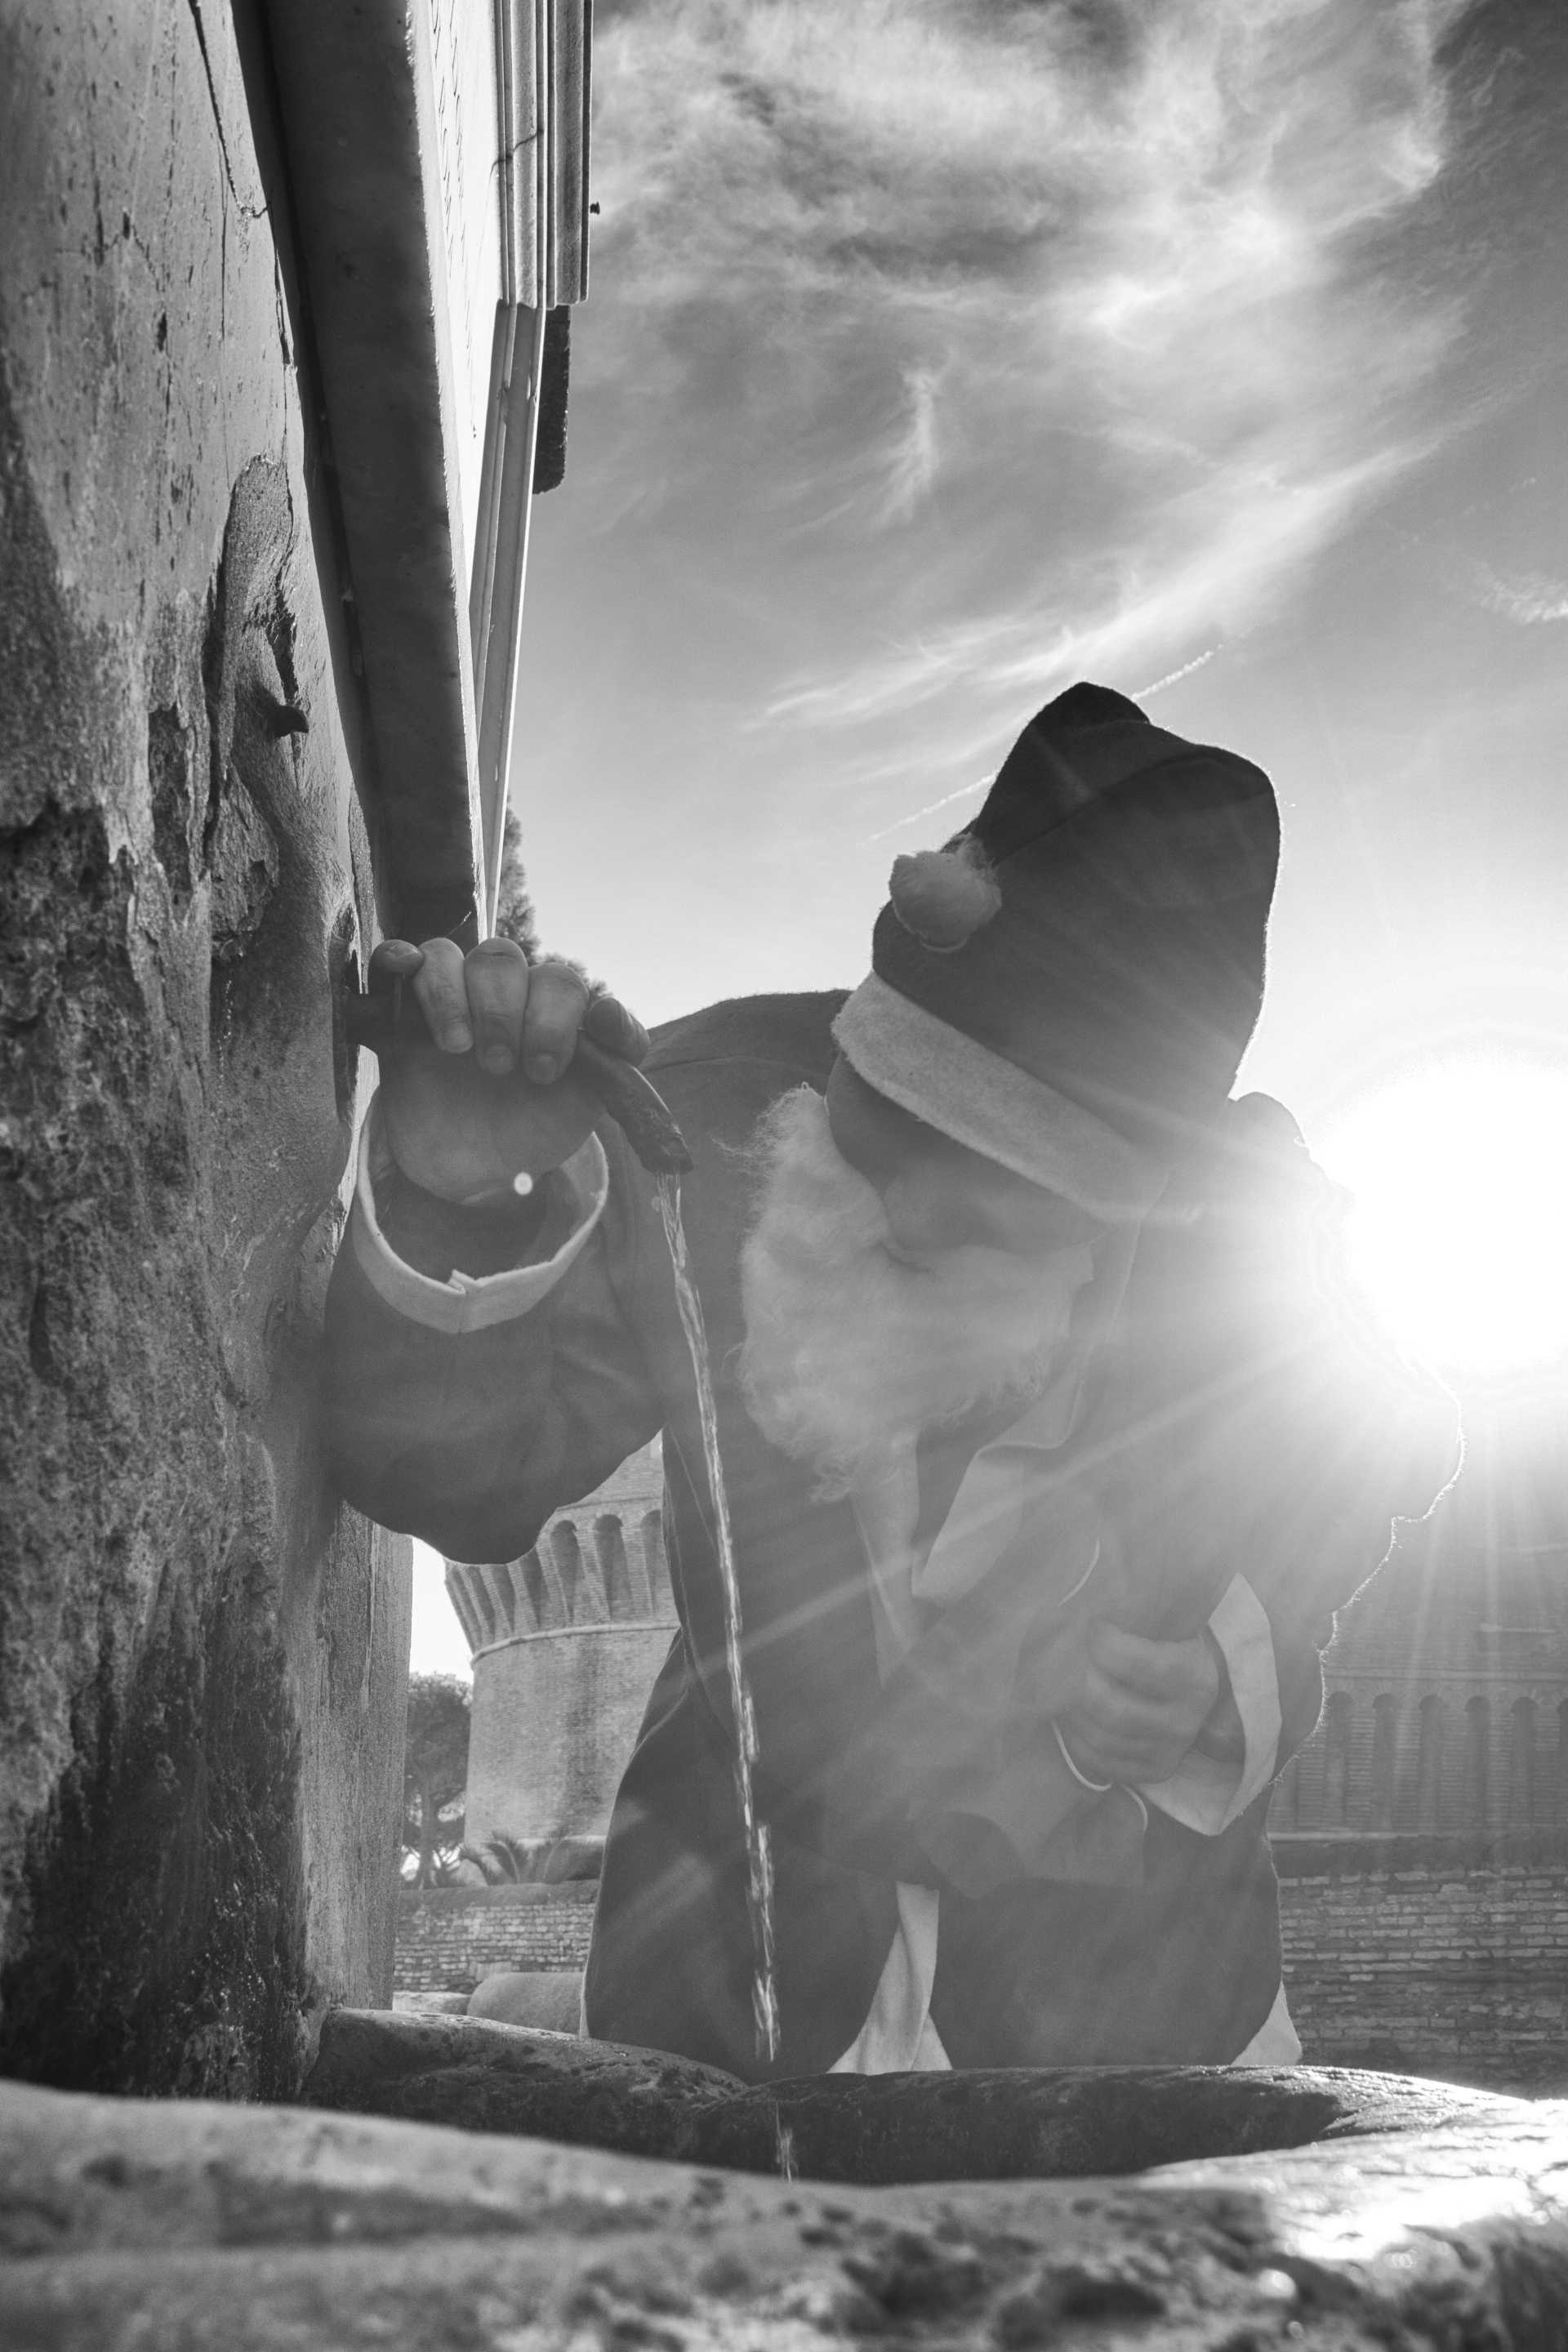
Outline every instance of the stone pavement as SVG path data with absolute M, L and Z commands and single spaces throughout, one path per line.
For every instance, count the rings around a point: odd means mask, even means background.
M 1385 2132 L 1106 2180 L 972 2182 L 880 2189 L 825 2186 L 318 2110 L 101 2099 L 0 2084 L 0 2341 L 16 2352 L 350 2352 L 389 2346 L 421 2352 L 816 2352 L 850 2342 L 964 2352 L 1047 2346 L 1064 2352 L 1552 2352 L 1568 2341 L 1568 2105 L 1521 2103 L 1419 2132 Z

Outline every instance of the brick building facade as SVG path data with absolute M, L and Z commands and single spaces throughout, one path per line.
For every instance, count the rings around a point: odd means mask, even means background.
M 1318 1731 L 1279 1780 L 1269 1824 L 1280 1881 L 1287 1985 L 1308 2058 L 1321 2063 L 1367 2063 L 1515 2089 L 1561 2092 L 1568 2083 L 1568 1510 L 1552 1434 L 1516 1415 L 1478 1422 L 1463 1477 L 1427 1524 L 1405 1530 L 1390 1563 L 1341 1618 L 1325 1663 L 1326 1702 Z

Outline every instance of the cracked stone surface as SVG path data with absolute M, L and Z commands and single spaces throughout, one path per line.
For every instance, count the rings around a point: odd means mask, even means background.
M 1179 2347 L 1191 2352 L 1547 2352 L 1568 2336 L 1568 2105 L 1524 2103 L 1503 2117 L 1173 2168 L 1132 2179 L 879 2189 L 824 2187 L 390 2121 L 291 2109 L 107 2100 L 0 2085 L 0 2336 L 14 2352 L 123 2352 L 148 2346 L 300 2352 L 395 2344 L 416 2352 L 595 2352 L 645 2346 L 668 2352 L 811 2352 L 851 2341 L 931 2347 Z
M 500 2133 L 528 2134 L 644 2156 L 676 2155 L 697 2119 L 745 2087 L 728 2074 L 681 2058 L 481 2019 L 403 2012 L 337 2011 L 323 2021 L 318 2058 L 305 2086 L 304 2098 L 313 2106 Z
M 799 2177 L 873 2185 L 938 2179 L 1057 2179 L 1131 2172 L 1173 2161 L 1285 2149 L 1326 2140 L 1514 2121 L 1533 2112 L 1531 2103 L 1411 2078 L 1332 2068 L 1008 2070 L 866 2078 L 826 2076 L 751 2089 L 720 2071 L 656 2053 L 474 2018 L 340 2011 L 328 2017 L 305 2097 L 312 2105 L 490 2132 L 534 2134 L 572 2143 L 764 2173 L 777 2171 L 780 2132 L 786 2132 Z
M 1125 2173 L 1194 2158 L 1244 2156 L 1378 2134 L 1507 2122 L 1531 2112 L 1530 2103 L 1427 2082 L 1349 2070 L 1302 2068 L 1271 2070 L 1110 2068 L 1091 2070 L 994 2070 L 931 2076 L 824 2077 L 752 2091 L 709 2109 L 686 2133 L 679 2154 L 728 2168 L 774 2172 L 779 2129 L 788 2129 L 795 2171 L 803 2179 L 875 2185 L 947 2179 L 1066 2179 Z

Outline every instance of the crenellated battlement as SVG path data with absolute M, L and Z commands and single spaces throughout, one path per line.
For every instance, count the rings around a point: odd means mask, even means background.
M 661 1457 L 657 1444 L 627 1460 L 593 1496 L 551 1517 L 530 1551 L 510 1561 L 481 1563 L 446 1562 L 446 1586 L 475 1656 L 501 1644 L 583 1628 L 673 1626 L 676 1617 L 663 1530 Z

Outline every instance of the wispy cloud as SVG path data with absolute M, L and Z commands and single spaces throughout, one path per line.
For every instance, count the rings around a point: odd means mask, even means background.
M 1420 400 L 1458 324 L 1436 297 L 1402 291 L 1380 248 L 1441 171 L 1448 131 L 1439 47 L 1467 0 L 649 0 L 603 17 L 596 49 L 595 192 L 604 203 L 594 308 L 574 359 L 620 401 L 629 478 L 650 407 L 664 420 L 657 486 L 605 489 L 605 509 L 650 529 L 697 503 L 751 530 L 758 597 L 778 617 L 768 723 L 836 733 L 944 706 L 928 738 L 931 781 L 980 765 L 1005 709 L 1079 673 L 1131 684 L 1256 621 L 1278 589 L 1430 445 Z
M 931 367 L 920 366 L 910 369 L 905 375 L 903 428 L 890 441 L 885 452 L 885 478 L 872 518 L 881 525 L 908 520 L 931 489 L 938 471 L 938 443 L 936 425 L 937 374 Z
M 1485 565 L 1476 566 L 1479 601 L 1488 609 L 1518 625 L 1528 626 L 1568 620 L 1568 583 L 1539 575 L 1510 578 L 1500 575 Z

